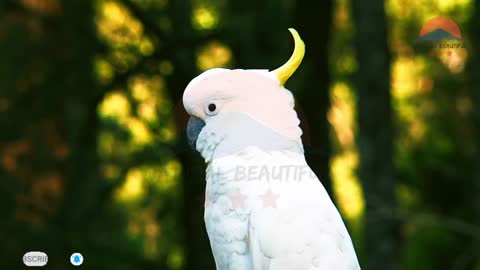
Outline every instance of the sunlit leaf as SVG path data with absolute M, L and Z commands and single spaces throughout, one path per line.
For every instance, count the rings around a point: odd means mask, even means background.
M 331 167 L 333 182 L 333 187 L 338 203 L 341 212 L 346 218 L 351 219 L 359 218 L 363 213 L 365 208 L 362 188 L 355 172 L 358 166 L 358 154 L 352 151 L 348 151 L 333 158 Z
M 139 45 L 140 51 L 143 55 L 147 56 L 152 54 L 154 52 L 155 48 L 152 42 L 149 38 L 145 37 L 143 38 L 142 38 Z
M 197 66 L 202 70 L 206 70 L 211 68 L 220 67 L 225 67 L 229 65 L 232 59 L 232 54 L 230 49 L 221 43 L 216 41 L 212 41 L 200 50 L 197 59 Z
M 411 97 L 419 92 L 419 81 L 423 78 L 419 77 L 425 69 L 426 65 L 424 57 L 417 57 L 413 58 L 407 57 L 400 57 L 394 60 L 392 68 L 392 82 L 393 94 L 395 98 L 404 99 Z
M 126 8 L 115 1 L 105 1 L 101 3 L 100 12 L 97 19 L 98 29 L 100 36 L 108 41 L 115 47 L 121 46 L 127 44 L 133 45 L 138 44 L 141 40 L 143 32 L 143 27 L 141 23 L 132 17 Z
M 100 58 L 97 58 L 95 62 L 95 71 L 99 82 L 103 84 L 105 84 L 111 81 L 114 75 L 114 70 L 112 66 L 109 62 L 104 59 Z
M 135 168 L 128 171 L 125 182 L 120 189 L 116 193 L 117 200 L 129 202 L 134 201 L 141 199 L 145 191 L 142 173 L 140 169 Z
M 130 132 L 132 136 L 132 142 L 135 144 L 140 145 L 144 145 L 150 143 L 152 139 L 152 135 L 151 132 L 144 122 L 136 118 L 130 117 L 122 121 L 122 123 Z
M 125 94 L 117 91 L 115 91 L 108 94 L 100 105 L 99 108 L 99 112 L 102 117 L 114 117 L 120 119 L 125 119 L 130 116 L 131 106 Z
M 350 88 L 344 83 L 338 83 L 333 86 L 331 94 L 332 105 L 328 113 L 328 120 L 334 129 L 338 141 L 344 149 L 348 149 L 354 147 L 354 130 L 355 126 L 354 99 Z
M 183 250 L 177 247 L 178 248 L 174 248 L 170 253 L 168 257 L 168 265 L 173 269 L 181 269 L 184 263 L 184 257 Z
M 204 30 L 211 29 L 215 27 L 218 23 L 218 16 L 215 11 L 212 7 L 207 7 L 203 6 L 195 9 L 193 18 L 194 20 L 194 24 L 197 29 Z

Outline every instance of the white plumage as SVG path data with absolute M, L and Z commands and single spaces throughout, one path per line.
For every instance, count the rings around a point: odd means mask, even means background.
M 350 237 L 338 212 L 321 183 L 306 163 L 300 137 L 299 121 L 293 107 L 293 95 L 281 85 L 283 76 L 264 70 L 237 70 L 215 69 L 206 72 L 193 80 L 184 92 L 184 105 L 189 114 L 202 123 L 200 127 L 194 128 L 189 127 L 189 136 L 196 140 L 195 146 L 207 162 L 205 216 L 205 222 L 216 264 L 217 270 L 351 270 L 360 269 Z

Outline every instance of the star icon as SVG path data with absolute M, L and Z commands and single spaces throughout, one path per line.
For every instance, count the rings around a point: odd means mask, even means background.
M 258 196 L 260 197 L 262 201 L 263 207 L 264 208 L 270 207 L 275 208 L 277 207 L 277 199 L 281 196 L 279 195 L 274 193 L 269 189 L 268 189 L 265 194 Z
M 443 53 L 440 51 L 438 53 L 439 58 L 440 57 L 441 57 Z
M 434 57 L 435 55 L 434 51 L 430 51 L 429 54 L 430 57 Z
M 245 201 L 247 197 L 247 196 L 243 194 L 239 191 L 238 190 L 233 193 L 229 195 L 229 197 L 232 203 L 232 207 L 235 208 L 244 208 L 245 206 Z
M 447 54 L 448 56 L 452 56 L 452 51 L 448 51 Z

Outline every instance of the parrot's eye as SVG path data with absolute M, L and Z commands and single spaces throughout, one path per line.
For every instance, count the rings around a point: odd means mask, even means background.
M 216 109 L 216 105 L 212 103 L 213 104 L 209 104 L 208 106 L 208 110 L 211 112 L 214 112 Z
M 206 104 L 205 110 L 208 115 L 214 115 L 218 113 L 219 107 L 216 103 L 211 101 Z

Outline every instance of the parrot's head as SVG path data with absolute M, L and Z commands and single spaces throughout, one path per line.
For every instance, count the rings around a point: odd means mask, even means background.
M 293 36 L 295 43 L 295 49 L 289 60 L 282 66 L 274 71 L 262 70 L 233 70 L 217 68 L 207 70 L 192 80 L 185 89 L 183 96 L 183 103 L 186 110 L 191 117 L 188 123 L 187 136 L 190 142 L 200 152 L 207 162 L 217 157 L 240 151 L 249 146 L 255 146 L 269 150 L 288 150 L 303 152 L 300 136 L 302 132 L 299 126 L 300 122 L 294 109 L 294 102 L 293 95 L 283 85 L 299 66 L 304 56 L 305 46 L 295 29 L 289 29 Z

